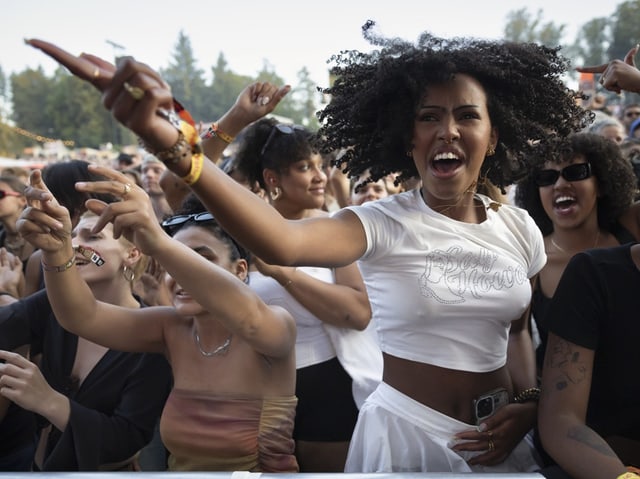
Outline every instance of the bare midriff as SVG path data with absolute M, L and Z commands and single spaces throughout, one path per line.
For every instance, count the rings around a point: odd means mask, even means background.
M 499 387 L 507 389 L 509 396 L 513 396 L 511 379 L 506 366 L 490 372 L 479 373 L 449 369 L 400 358 L 384 353 L 384 366 L 383 381 L 404 394 L 421 403 L 448 416 L 469 424 L 476 424 L 473 415 L 473 400 L 479 396 Z

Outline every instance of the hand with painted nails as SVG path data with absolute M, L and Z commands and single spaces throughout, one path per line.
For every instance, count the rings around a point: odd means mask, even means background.
M 624 60 L 615 59 L 610 62 L 595 66 L 589 66 L 577 67 L 576 70 L 583 73 L 592 73 L 601 74 L 599 82 L 606 89 L 620 94 L 622 90 L 636 93 L 640 93 L 640 71 L 636 68 L 634 57 L 640 48 L 640 44 L 632 48 L 625 56 Z

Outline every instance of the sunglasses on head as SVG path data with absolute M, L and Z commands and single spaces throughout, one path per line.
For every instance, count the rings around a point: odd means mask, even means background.
M 561 170 L 547 169 L 542 170 L 537 173 L 535 179 L 536 185 L 540 187 L 549 186 L 555 184 L 560 176 L 561 176 L 567 181 L 571 182 L 584 180 L 590 177 L 592 173 L 590 163 L 579 163 L 577 164 L 573 164 L 566 167 Z
M 209 212 L 201 212 L 201 213 L 178 215 L 170 217 L 162 221 L 161 225 L 165 232 L 170 235 L 175 234 L 178 229 L 188 222 L 200 223 L 211 222 L 215 222 L 217 223 L 213 215 Z M 242 247 L 229 235 L 225 233 L 228 236 L 236 250 L 237 256 L 244 259 L 248 259 L 248 252 Z
M 277 132 L 287 135 L 292 134 L 297 130 L 300 131 L 304 131 L 304 127 L 297 125 L 276 124 L 272 127 L 271 131 L 260 152 L 260 157 L 262 157 L 270 144 L 274 138 Z
M 0 200 L 8 196 L 12 196 L 17 197 L 22 196 L 22 194 L 17 192 L 12 191 L 8 191 L 0 190 Z

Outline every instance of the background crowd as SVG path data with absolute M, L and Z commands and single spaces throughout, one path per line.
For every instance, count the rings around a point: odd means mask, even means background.
M 76 57 L 39 39 L 29 41 L 101 92 L 105 108 L 140 138 L 140 148 L 120 153 L 108 166 L 77 160 L 48 165 L 41 172 L 5 167 L 0 180 L 0 470 L 242 470 L 272 472 L 540 472 L 547 477 L 634 478 L 640 463 L 640 385 L 625 376 L 625 365 L 638 364 L 635 287 L 640 279 L 640 202 L 640 104 L 608 105 L 604 95 L 584 108 L 582 93 L 568 91 L 561 78 L 567 67 L 558 51 L 534 44 L 437 38 L 425 33 L 416 44 L 378 37 L 368 23 L 363 34 L 380 51 L 339 57 L 318 130 L 284 122 L 271 114 L 291 88 L 258 81 L 247 86 L 217 123 L 196 125 L 174 100 L 166 82 L 148 66 L 128 58 L 116 66 L 86 53 Z M 602 90 L 640 92 L 640 74 L 634 65 L 635 47 L 622 59 L 581 70 L 598 75 Z

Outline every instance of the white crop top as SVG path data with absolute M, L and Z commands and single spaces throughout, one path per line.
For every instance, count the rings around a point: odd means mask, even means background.
M 430 209 L 423 201 L 418 188 L 380 200 L 347 208 L 355 213 L 363 224 L 367 240 L 367 248 L 359 263 L 369 296 L 381 349 L 385 352 L 398 357 L 451 369 L 479 372 L 492 371 L 505 365 L 509 329 L 512 321 L 522 316 L 529 304 L 531 296 L 530 280 L 546 263 L 542 233 L 525 210 L 509 205 L 502 205 L 497 211 L 487 208 L 487 219 L 480 224 L 470 224 L 453 220 Z M 481 195 L 476 195 L 488 206 L 490 199 Z

